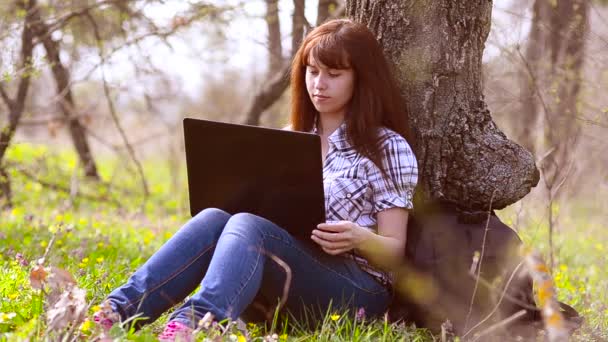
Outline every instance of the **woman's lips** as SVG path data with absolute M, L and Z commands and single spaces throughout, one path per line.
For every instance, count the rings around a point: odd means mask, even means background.
M 321 95 L 314 95 L 313 97 L 318 101 L 323 101 L 329 99 L 329 97 Z

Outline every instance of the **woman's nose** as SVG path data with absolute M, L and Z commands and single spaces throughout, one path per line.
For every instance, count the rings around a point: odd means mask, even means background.
M 321 75 L 318 75 L 315 81 L 315 88 L 318 89 L 325 89 L 326 87 L 326 82 L 325 78 Z

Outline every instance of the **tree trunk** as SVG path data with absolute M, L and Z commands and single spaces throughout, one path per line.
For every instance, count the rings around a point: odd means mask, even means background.
M 52 72 L 55 79 L 59 101 L 61 111 L 68 121 L 68 125 L 71 137 L 81 163 L 84 167 L 85 175 L 94 179 L 99 179 L 98 171 L 87 140 L 85 129 L 74 112 L 75 105 L 71 88 L 69 71 L 62 63 L 59 55 L 60 49 L 58 42 L 52 39 L 51 33 L 37 10 L 34 27 L 37 36 L 43 44 L 48 60 L 51 65 Z M 34 6 L 36 1 L 33 0 Z
M 279 9 L 278 6 L 278 0 L 266 0 L 266 5 L 267 9 L 266 16 L 266 20 L 268 32 L 268 44 L 269 60 L 268 79 L 282 67 L 283 63 L 282 44 L 281 37 L 280 22 L 278 14 Z
M 547 186 L 553 189 L 567 177 L 573 153 L 576 148 L 580 129 L 577 119 L 579 113 L 577 106 L 581 84 L 581 76 L 584 59 L 585 39 L 588 29 L 588 18 L 589 0 L 561 0 L 553 9 L 550 41 L 551 49 L 551 58 L 550 85 L 553 89 L 557 84 L 557 90 L 550 98 L 550 107 L 545 128 L 545 137 L 550 149 L 555 147 L 555 151 L 548 156 L 541 166 L 544 173 Z M 548 88 L 547 93 L 553 94 Z
M 535 1 L 533 9 L 533 18 L 524 56 L 524 66 L 520 72 L 520 97 L 521 107 L 520 112 L 521 124 L 516 127 L 516 138 L 520 143 L 534 154 L 536 153 L 536 137 L 535 132 L 538 128 L 538 122 L 544 109 L 539 98 L 545 95 L 540 90 L 546 87 L 546 74 L 538 71 L 551 67 L 549 61 L 543 58 L 543 52 L 549 51 L 548 40 L 548 32 L 550 29 L 549 20 L 549 14 L 551 10 L 549 1 Z
M 244 123 L 250 125 L 258 125 L 263 112 L 279 99 L 285 90 L 289 85 L 289 63 L 283 63 L 282 67 L 275 71 L 274 75 L 270 77 L 261 89 L 255 94 L 248 107 Z M 294 0 L 294 10 L 292 20 L 292 55 L 296 52 L 303 38 L 305 21 L 304 12 L 304 0 Z
M 439 201 L 452 204 L 464 210 L 485 211 L 490 207 L 497 209 L 502 208 L 522 198 L 538 183 L 539 175 L 531 153 L 506 138 L 493 122 L 483 97 L 481 78 L 481 61 L 485 42 L 490 29 L 492 2 L 485 0 L 349 0 L 347 4 L 347 15 L 357 21 L 364 23 L 375 33 L 387 56 L 394 66 L 396 78 L 401 87 L 405 103 L 410 113 L 410 123 L 413 129 L 416 155 L 419 162 L 420 177 L 417 198 L 417 202 Z
M 303 39 L 304 35 L 304 27 L 306 22 L 305 13 L 305 0 L 293 0 L 294 8 L 292 19 L 292 42 L 291 46 L 292 50 L 291 55 L 293 56 L 299 47 Z
M 9 111 L 8 120 L 8 125 L 0 130 L 0 198 L 4 197 L 6 201 L 5 205 L 11 206 L 11 192 L 9 176 L 3 166 L 3 159 L 21 119 L 25 107 L 25 103 L 30 83 L 34 33 L 33 33 L 31 24 L 35 20 L 34 16 L 36 11 L 34 1 L 31 1 L 17 1 L 18 6 L 24 10 L 26 14 L 24 21 L 21 44 L 21 56 L 20 70 L 23 70 L 17 90 L 16 99 L 11 99 L 2 86 L 2 82 L 0 80 L 0 90 L 3 99 Z

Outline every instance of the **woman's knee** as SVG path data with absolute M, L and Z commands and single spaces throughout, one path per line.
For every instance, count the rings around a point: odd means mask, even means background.
M 224 232 L 227 233 L 235 233 L 239 235 L 248 236 L 254 234 L 257 236 L 263 236 L 272 233 L 276 228 L 274 224 L 262 217 L 249 213 L 243 212 L 232 215 L 226 224 Z
M 206 208 L 190 219 L 182 228 L 189 231 L 193 231 L 200 234 L 209 233 L 219 236 L 227 223 L 231 217 L 230 214 L 220 209 L 214 208 Z

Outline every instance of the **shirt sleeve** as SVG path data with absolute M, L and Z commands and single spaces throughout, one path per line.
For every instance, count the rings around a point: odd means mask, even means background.
M 409 145 L 404 138 L 396 134 L 392 134 L 382 145 L 381 155 L 382 157 L 381 162 L 386 174 L 383 174 L 377 166 L 373 165 L 369 178 L 371 184 L 373 189 L 373 211 L 376 213 L 390 208 L 399 207 L 409 209 L 413 209 L 413 192 L 418 180 L 418 168 L 414 153 Z

